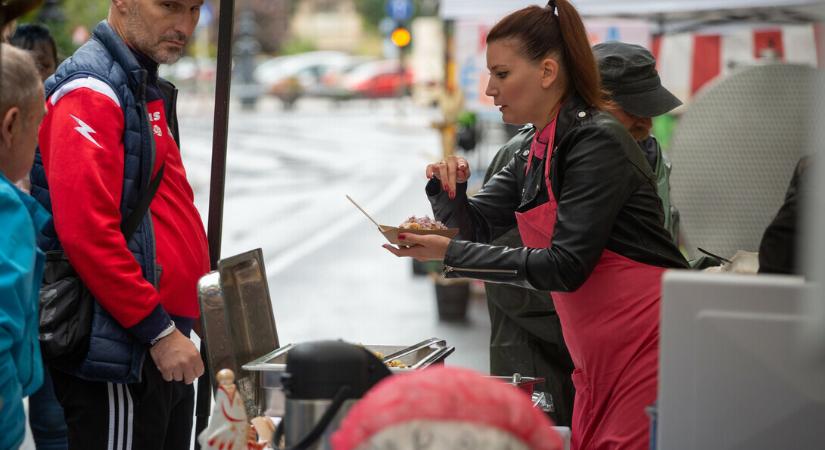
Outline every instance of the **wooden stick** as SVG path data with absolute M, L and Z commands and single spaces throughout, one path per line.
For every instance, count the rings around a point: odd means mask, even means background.
M 382 233 L 385 231 L 383 227 L 375 220 L 360 206 L 348 195 L 346 195 L 346 198 L 357 208 L 371 221 L 375 224 Z

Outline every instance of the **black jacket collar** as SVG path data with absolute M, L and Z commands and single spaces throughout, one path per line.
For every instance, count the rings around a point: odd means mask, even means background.
M 156 84 L 158 79 L 158 72 L 159 64 L 152 59 L 148 56 L 136 49 L 130 48 L 131 51 L 135 58 L 143 69 L 147 70 L 147 82 L 151 84 Z
M 124 72 L 128 75 L 131 84 L 138 85 L 145 83 L 148 75 L 147 70 L 142 67 L 132 51 L 106 20 L 103 20 L 97 25 L 92 36 L 104 46 L 115 62 L 123 68 Z
M 571 130 L 593 114 L 594 108 L 586 104 L 584 100 L 577 94 L 573 93 L 564 100 L 561 109 L 559 113 L 555 139 L 555 144 L 558 145 L 563 137 Z

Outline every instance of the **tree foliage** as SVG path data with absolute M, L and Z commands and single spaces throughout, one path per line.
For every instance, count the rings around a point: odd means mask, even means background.
M 364 25 L 373 31 L 377 31 L 379 23 L 385 15 L 385 4 L 386 0 L 356 0 L 356 7 L 363 20 Z
M 46 23 L 52 32 L 58 45 L 58 51 L 61 56 L 67 56 L 73 53 L 77 47 L 72 41 L 72 33 L 79 26 L 83 26 L 89 31 L 93 30 L 97 23 L 106 18 L 111 0 L 58 0 L 64 19 L 63 21 Z M 380 21 L 386 16 L 386 0 L 354 0 L 357 11 L 361 16 L 365 27 L 369 32 L 377 34 Z M 41 12 L 42 8 L 30 13 L 19 21 L 25 23 L 37 22 Z M 414 14 L 419 15 L 425 3 L 433 3 L 435 0 L 413 0 Z M 300 0 L 291 0 L 293 8 L 288 8 L 294 12 L 294 4 Z M 257 0 L 262 3 L 270 0 Z
M 70 56 L 78 46 L 72 43 L 72 33 L 78 26 L 82 26 L 91 32 L 96 24 L 107 17 L 110 0 L 60 0 L 59 5 L 64 20 L 55 22 L 51 21 L 43 24 L 49 28 L 57 43 L 59 56 Z M 38 22 L 42 12 L 43 6 L 21 19 L 19 23 L 27 23 Z

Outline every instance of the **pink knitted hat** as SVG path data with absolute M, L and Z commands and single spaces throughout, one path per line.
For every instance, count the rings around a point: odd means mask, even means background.
M 332 438 L 333 450 L 350 450 L 385 447 L 385 443 L 391 443 L 393 449 L 418 448 L 444 449 L 448 448 L 557 450 L 562 449 L 562 442 L 546 415 L 535 408 L 525 393 L 510 385 L 466 369 L 441 366 L 386 378 L 367 393 L 365 397 L 356 403 Z

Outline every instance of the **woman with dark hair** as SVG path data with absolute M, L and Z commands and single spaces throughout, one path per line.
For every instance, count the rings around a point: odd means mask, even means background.
M 10 38 L 9 43 L 14 46 L 31 52 L 43 82 L 53 74 L 57 67 L 58 61 L 57 51 L 55 42 L 47 28 L 38 24 L 26 24 L 18 26 L 14 33 Z
M 529 150 L 515 153 L 513 159 L 472 198 L 466 196 L 466 183 L 471 171 L 467 160 L 455 156 L 427 166 L 427 192 L 437 219 L 461 231 L 453 240 L 437 236 L 402 235 L 409 248 L 385 247 L 398 256 L 443 260 L 447 277 L 467 277 L 528 287 L 539 291 L 551 291 L 575 368 L 573 379 L 576 389 L 572 428 L 574 449 L 647 449 L 649 424 L 644 409 L 656 399 L 661 278 L 667 268 L 687 268 L 687 263 L 664 228 L 664 216 L 651 169 L 632 137 L 605 109 L 607 105 L 601 86 L 597 66 L 580 16 L 568 0 L 554 0 L 545 7 L 531 6 L 504 17 L 487 35 L 487 64 L 491 75 L 487 90 L 508 124 L 532 124 L 536 131 Z M 524 248 L 488 245 L 499 230 L 518 225 Z

